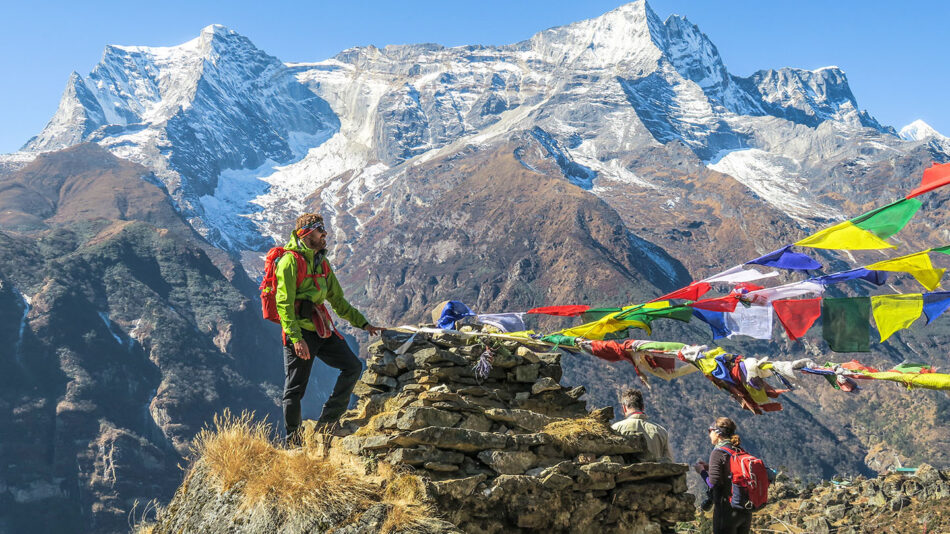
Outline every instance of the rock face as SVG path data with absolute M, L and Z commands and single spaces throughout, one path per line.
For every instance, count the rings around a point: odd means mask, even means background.
M 395 352 L 409 337 L 387 330 L 387 335 L 369 348 L 368 369 L 355 391 L 361 396 L 356 407 L 343 418 L 345 427 L 358 430 L 333 444 L 373 465 L 386 463 L 399 472 L 409 469 L 426 480 L 428 492 L 442 514 L 465 532 L 487 533 L 528 531 L 565 532 L 660 532 L 693 516 L 692 496 L 686 493 L 686 464 L 637 462 L 644 442 L 614 434 L 603 421 L 613 413 L 589 414 L 577 391 L 557 384 L 561 375 L 560 355 L 526 343 L 442 334 L 416 336 L 404 355 Z M 479 377 L 472 368 L 491 353 L 493 365 Z
M 272 397 L 281 372 L 276 336 L 268 340 L 248 293 L 253 283 L 231 259 L 193 234 L 147 169 L 116 157 L 90 143 L 43 156 L 0 183 L 0 271 L 0 454 L 6 460 L 0 470 L 0 532 L 124 532 L 133 503 L 171 496 L 181 479 L 176 467 L 188 452 L 192 437 L 216 414 L 228 406 L 241 406 L 263 413 L 278 412 Z
M 770 504 L 755 516 L 754 528 L 767 529 L 772 532 L 809 532 L 817 534 L 839 533 L 850 534 L 886 532 L 947 532 L 950 527 L 950 471 L 941 471 L 928 464 L 922 464 L 914 474 L 891 473 L 870 479 L 860 478 L 825 482 L 811 489 L 796 490 L 780 482 L 770 489 Z

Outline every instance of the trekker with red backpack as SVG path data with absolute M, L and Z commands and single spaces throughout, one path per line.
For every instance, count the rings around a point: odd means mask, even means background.
M 329 302 L 335 312 L 354 326 L 375 335 L 383 330 L 371 325 L 360 312 L 346 301 L 341 287 L 326 258 L 326 232 L 322 217 L 316 214 L 307 213 L 299 216 L 287 246 L 271 248 L 266 259 L 264 280 L 261 285 L 261 295 L 264 317 L 280 323 L 283 333 L 283 352 L 286 377 L 283 398 L 283 409 L 287 442 L 292 445 L 300 442 L 298 432 L 302 423 L 301 402 L 306 390 L 315 356 L 331 367 L 340 370 L 334 389 L 324 406 L 318 424 L 331 431 L 348 406 L 351 393 L 361 374 L 362 364 L 333 325 L 324 302 Z
M 728 418 L 720 417 L 708 429 L 708 436 L 714 448 L 710 455 L 709 463 L 698 461 L 694 467 L 706 483 L 711 493 L 710 497 L 713 508 L 713 534 L 748 534 L 751 528 L 752 512 L 766 505 L 769 482 L 769 474 L 763 462 L 742 449 L 735 422 Z

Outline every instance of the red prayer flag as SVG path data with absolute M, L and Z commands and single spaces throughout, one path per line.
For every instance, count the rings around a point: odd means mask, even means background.
M 651 300 L 650 302 L 675 299 L 697 300 L 711 289 L 711 284 L 704 282 L 693 282 L 685 287 Z
M 733 294 L 722 297 L 701 300 L 687 304 L 688 306 L 704 310 L 718 312 L 734 312 L 738 303 L 738 295 Z
M 558 316 L 571 317 L 580 315 L 590 309 L 590 306 L 586 305 L 565 305 L 563 306 L 557 306 L 541 307 L 530 309 L 525 313 L 532 314 L 541 314 Z
M 776 314 L 783 326 L 790 339 L 796 340 L 802 337 L 818 318 L 821 314 L 821 298 L 816 298 L 812 299 L 780 300 L 773 301 L 772 304 Z
M 931 167 L 925 170 L 922 177 L 921 185 L 909 193 L 905 198 L 911 198 L 943 186 L 950 183 L 950 163 L 938 164 L 934 162 Z
M 853 371 L 857 371 L 874 372 L 872 373 L 881 372 L 877 369 L 872 367 L 865 366 L 856 360 L 852 359 L 851 361 L 841 364 L 842 368 Z M 854 378 L 862 378 L 861 376 L 857 376 Z
M 593 340 L 591 343 L 591 351 L 593 355 L 605 360 L 613 362 L 620 361 L 629 361 L 633 363 L 629 354 L 625 349 L 625 345 L 614 341 L 609 341 Z
M 760 286 L 749 282 L 740 282 L 734 286 L 733 292 L 735 293 L 742 294 L 753 291 L 764 289 L 764 286 Z

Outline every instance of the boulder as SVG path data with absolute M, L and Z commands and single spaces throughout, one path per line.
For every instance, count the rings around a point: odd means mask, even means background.
M 461 415 L 453 412 L 430 407 L 410 406 L 396 421 L 396 427 L 401 430 L 414 430 L 429 427 L 452 427 L 461 419 Z
M 509 369 L 522 364 L 525 360 L 521 357 L 505 349 L 498 349 L 495 354 L 492 363 L 493 368 L 504 369 Z
M 484 411 L 485 416 L 489 419 L 506 423 L 510 426 L 514 425 L 526 430 L 533 432 L 539 431 L 555 419 L 538 413 L 527 410 L 490 408 Z
M 508 451 L 486 450 L 478 453 L 478 458 L 484 463 L 500 474 L 509 475 L 517 475 L 522 474 L 527 470 L 534 465 L 537 460 L 537 456 L 531 452 L 523 451 Z
M 431 491 L 438 497 L 448 497 L 455 500 L 460 501 L 465 499 L 474 493 L 477 486 L 488 478 L 486 474 L 481 474 L 464 478 L 430 482 Z
M 533 384 L 531 388 L 531 393 L 536 395 L 546 391 L 559 391 L 562 387 L 553 378 L 547 377 L 542 377 Z
M 527 347 L 519 346 L 516 350 L 515 354 L 523 359 L 529 363 L 534 364 L 540 363 L 541 361 L 540 357 L 533 351 Z
M 617 474 L 617 482 L 622 482 L 661 479 L 685 475 L 689 469 L 687 464 L 669 463 L 642 462 L 623 466 Z
M 377 386 L 381 386 L 392 389 L 398 387 L 399 383 L 394 377 L 381 374 L 379 374 L 371 370 L 367 370 L 362 373 L 361 381 L 367 384 Z
M 405 447 L 420 445 L 427 445 L 467 452 L 475 452 L 490 449 L 505 449 L 509 438 L 503 434 L 488 432 L 480 432 L 458 428 L 428 427 L 411 432 L 405 435 L 394 436 L 392 443 Z
M 522 382 L 533 383 L 538 379 L 540 366 L 535 363 L 530 364 L 525 364 L 514 367 L 508 374 L 508 380 L 516 382 Z
M 483 415 L 478 413 L 472 413 L 474 414 L 467 415 L 462 422 L 457 425 L 460 428 L 482 432 L 487 432 L 491 429 L 492 421 Z
M 459 465 L 464 461 L 465 457 L 462 453 L 437 449 L 430 447 L 420 447 L 418 448 L 397 448 L 390 451 L 386 456 L 386 461 L 393 464 L 411 465 L 415 466 L 430 462 Z

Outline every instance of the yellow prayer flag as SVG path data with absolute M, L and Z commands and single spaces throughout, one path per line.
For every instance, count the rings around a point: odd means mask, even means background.
M 910 388 L 915 387 L 936 390 L 950 390 L 950 374 L 936 373 L 904 373 L 888 371 L 873 373 L 865 373 L 870 377 L 881 380 L 887 380 L 904 383 Z
M 848 220 L 839 224 L 818 232 L 795 243 L 793 245 L 815 248 L 845 250 L 868 250 L 890 248 L 896 248 L 874 234 L 855 225 Z
M 726 351 L 720 347 L 716 347 L 716 348 L 705 353 L 705 357 L 697 359 L 694 363 L 699 367 L 701 372 L 705 375 L 710 375 L 712 371 L 716 369 L 717 364 L 714 358 Z
M 932 291 L 937 288 L 946 269 L 935 269 L 930 259 L 928 250 L 896 258 L 875 263 L 864 267 L 865 269 L 872 270 L 894 272 L 905 272 L 910 274 L 923 286 L 930 291 Z
M 558 332 L 562 335 L 572 337 L 580 337 L 588 339 L 603 339 L 606 335 L 620 331 L 631 327 L 644 329 L 649 335 L 651 332 L 650 326 L 646 323 L 638 320 L 620 320 L 612 318 L 617 314 L 612 314 L 594 322 L 588 323 Z
M 571 337 L 580 337 L 588 339 L 602 339 L 607 335 L 631 327 L 643 328 L 649 334 L 651 331 L 649 325 L 639 320 L 619 320 L 615 318 L 622 313 L 634 307 L 635 306 L 628 306 L 616 312 L 607 315 L 595 321 L 560 331 L 558 334 Z
M 914 294 L 898 294 L 875 296 L 871 297 L 872 314 L 883 342 L 895 332 L 909 327 L 923 312 L 923 299 L 920 293 Z
M 632 309 L 637 308 L 647 310 L 664 309 L 670 307 L 669 301 L 658 301 L 649 303 L 623 307 L 620 311 L 609 314 L 596 321 L 591 322 L 557 332 L 559 334 L 571 337 L 580 337 L 588 339 L 603 339 L 606 335 L 630 328 L 640 328 L 651 335 L 651 328 L 648 323 L 637 319 L 617 319 L 616 317 Z

